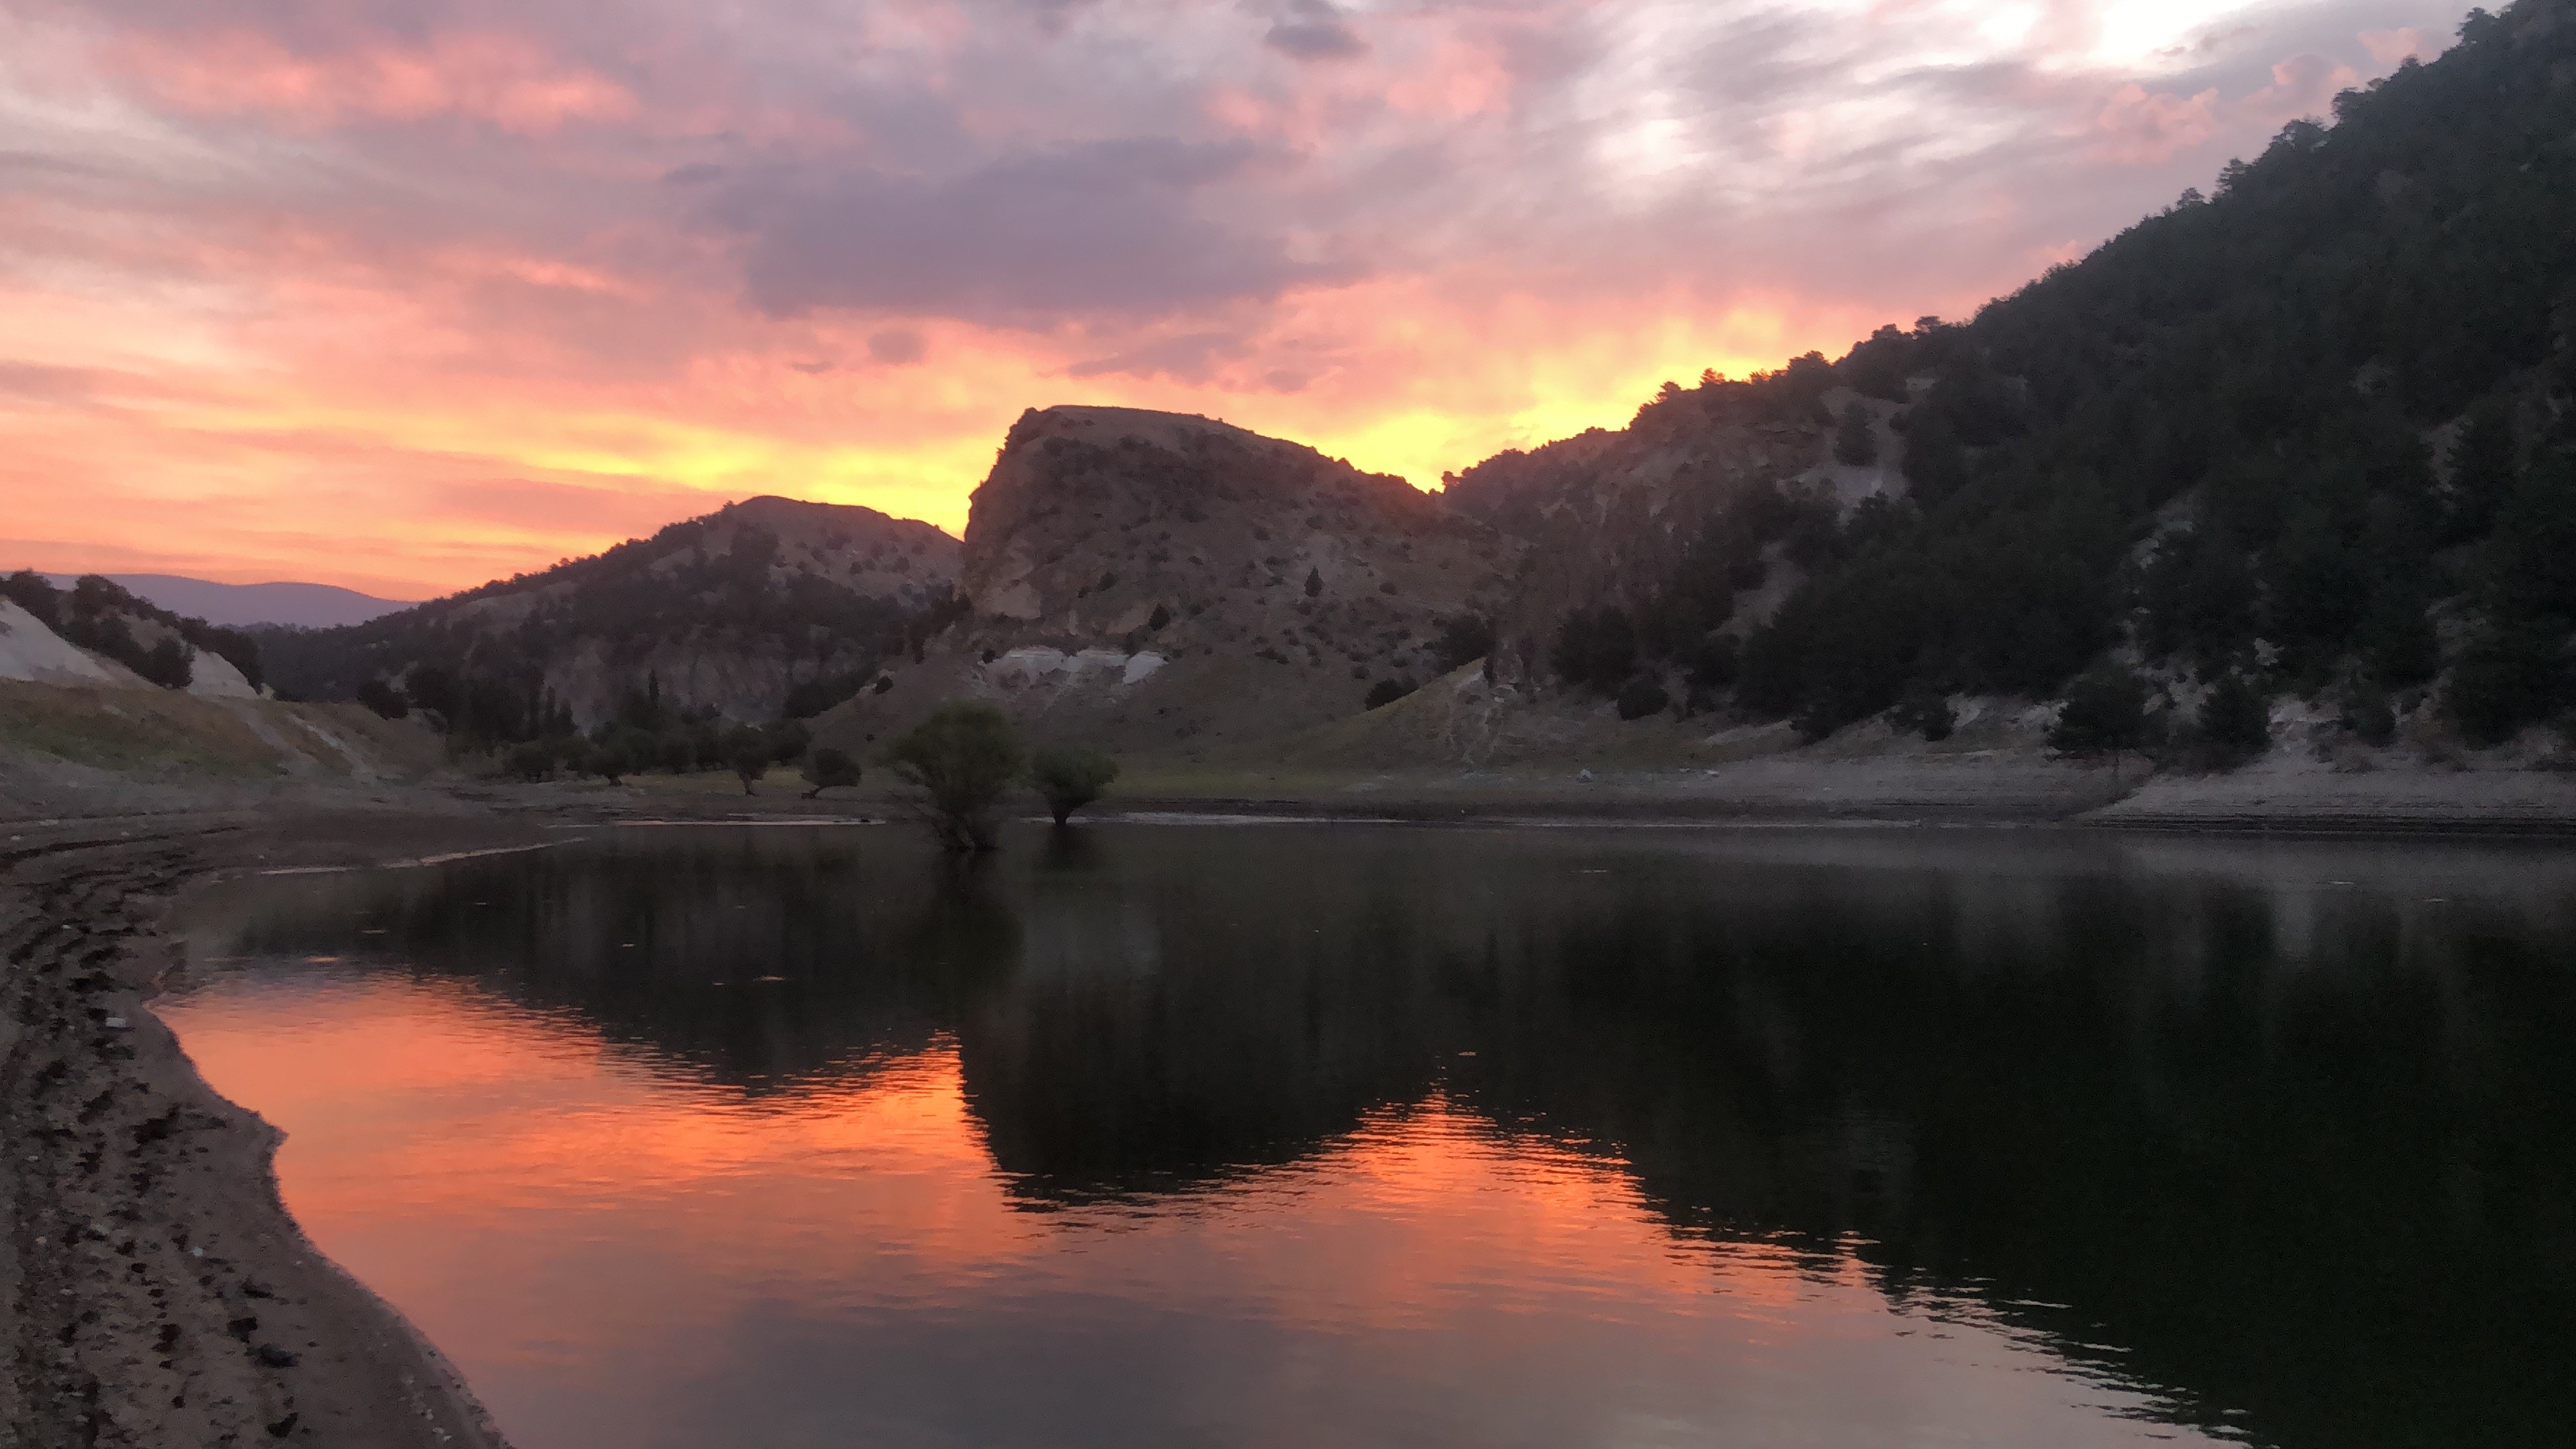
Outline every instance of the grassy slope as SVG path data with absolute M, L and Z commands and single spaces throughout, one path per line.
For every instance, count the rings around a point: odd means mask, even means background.
M 385 721 L 355 705 L 289 705 L 266 701 L 211 701 L 176 691 L 71 687 L 0 680 L 0 750 L 52 758 L 130 776 L 186 774 L 226 780 L 256 780 L 312 771 L 343 778 L 353 773 L 349 758 L 313 732 L 318 729 L 356 753 L 367 768 L 382 776 L 414 779 L 439 767 L 443 757 L 437 739 L 415 725 Z M 263 731 L 295 751 L 289 755 L 263 737 Z

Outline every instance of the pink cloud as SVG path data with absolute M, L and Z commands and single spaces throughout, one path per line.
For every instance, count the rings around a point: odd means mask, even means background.
M 527 39 L 502 33 L 442 33 L 411 47 L 380 44 L 322 57 L 295 53 L 271 37 L 239 31 L 214 37 L 138 35 L 121 47 L 124 66 L 163 103 L 196 114 L 264 114 L 319 129 L 353 118 L 412 121 L 451 117 L 481 121 L 515 133 L 538 135 L 576 121 L 620 120 L 638 113 L 638 102 L 625 88 L 587 68 L 559 64 Z
M 2337 92 L 2360 85 L 2360 77 L 2351 67 L 2311 53 L 2293 56 L 2272 66 L 2272 84 L 2243 97 L 2233 108 L 2243 117 L 2264 124 L 2279 124 L 2299 117 L 2323 115 Z
M 2100 140 L 2097 150 L 2106 159 L 2126 164 L 2163 163 L 2178 151 L 2207 141 L 2218 130 L 2216 89 L 2205 89 L 2187 97 L 2167 92 L 2149 92 L 2133 81 L 2117 89 L 2099 111 L 2094 124 Z
M 2438 52 L 2441 46 L 2437 35 L 2420 27 L 2408 27 L 2394 29 L 2362 31 L 2358 38 L 2374 60 L 2383 65 L 2394 65 L 2408 58 L 2425 58 Z

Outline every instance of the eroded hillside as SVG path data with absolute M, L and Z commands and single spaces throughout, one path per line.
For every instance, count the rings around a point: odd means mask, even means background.
M 349 629 L 264 632 L 280 688 L 302 697 L 367 697 L 396 709 L 419 707 L 459 730 L 497 740 L 593 726 L 611 717 L 627 697 L 652 693 L 668 708 L 751 722 L 776 719 L 799 685 L 864 684 L 882 660 L 916 644 L 945 620 L 958 578 L 958 542 L 929 524 L 892 518 L 876 510 L 762 497 L 738 503 L 591 557 L 432 602 Z

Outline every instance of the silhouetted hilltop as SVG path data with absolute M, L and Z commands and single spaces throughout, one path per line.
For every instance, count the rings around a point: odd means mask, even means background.
M 262 631 L 279 687 L 300 697 L 361 698 L 394 711 L 417 705 L 451 729 L 496 742 L 587 728 L 612 716 L 627 697 L 650 695 L 671 711 L 755 722 L 779 717 L 800 685 L 846 693 L 863 685 L 882 661 L 934 629 L 954 597 L 958 543 L 934 527 L 868 509 L 764 497 L 737 503 L 590 557 L 436 600 L 354 627 L 320 631 Z
M 262 626 L 325 628 L 362 623 L 409 606 L 411 601 L 386 599 L 335 586 L 304 582 L 225 583 L 182 576 L 158 574 L 117 574 L 104 576 L 142 600 L 184 616 L 201 618 L 213 626 L 239 629 Z M 58 587 L 71 588 L 78 580 L 67 575 L 50 575 Z
M 819 737 L 861 747 L 952 696 L 995 699 L 1045 737 L 1089 739 L 1123 751 L 1199 753 L 1214 745 L 1262 740 L 1361 711 L 1372 691 L 1405 691 L 1485 651 L 1458 652 L 1451 625 L 1501 608 L 1521 563 L 1523 545 L 1393 477 L 1363 472 L 1308 448 L 1200 417 L 1111 408 L 1057 407 L 1023 414 L 975 495 L 964 546 L 960 619 L 915 661 L 822 722 Z

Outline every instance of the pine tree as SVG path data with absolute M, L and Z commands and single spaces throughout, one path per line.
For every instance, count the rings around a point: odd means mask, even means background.
M 1879 450 L 1870 412 L 1864 403 L 1854 399 L 1844 410 L 1835 436 L 1834 455 L 1838 462 L 1851 466 L 1867 466 L 1876 463 Z

